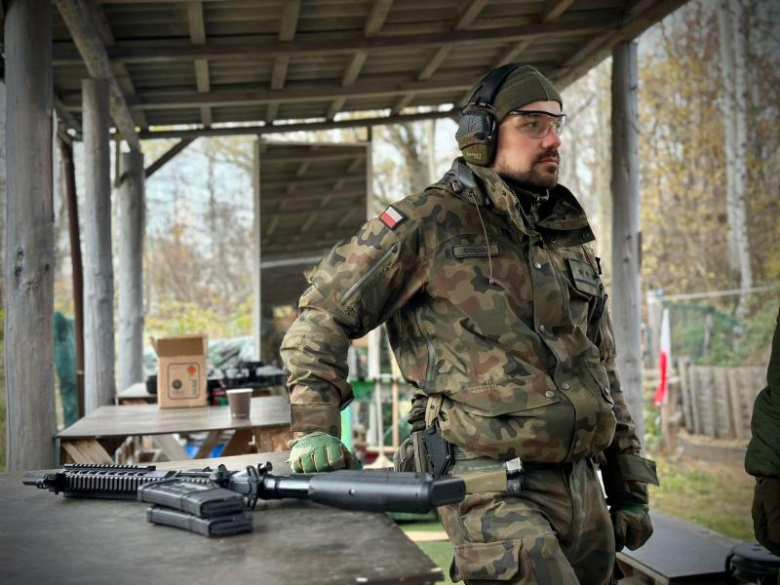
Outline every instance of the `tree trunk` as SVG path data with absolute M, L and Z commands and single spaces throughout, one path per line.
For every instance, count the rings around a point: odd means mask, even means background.
M 51 468 L 54 462 L 53 436 L 56 432 L 53 361 L 53 286 L 52 119 L 52 38 L 51 5 L 49 0 L 14 0 L 6 3 L 5 28 L 5 76 L 8 108 L 11 113 L 7 118 L 6 137 L 7 188 L 6 215 L 7 222 L 5 276 L 5 345 L 7 420 L 6 458 L 8 471 Z
M 143 262 L 145 201 L 144 200 L 144 160 L 143 153 L 137 151 L 121 154 L 122 174 L 120 186 L 117 192 L 119 208 L 119 300 L 118 304 L 119 340 L 119 369 L 120 389 L 127 389 L 130 385 L 143 381 L 143 346 L 144 324 L 143 281 Z
M 85 186 L 84 204 L 82 209 L 84 245 L 85 338 L 85 410 L 87 414 L 99 406 L 112 404 L 115 396 L 114 299 L 111 230 L 111 195 L 109 133 L 109 101 L 108 84 L 106 80 L 88 79 L 82 83 Z
M 722 0 L 718 6 L 718 22 L 721 56 L 720 60 L 723 85 L 721 104 L 724 123 L 724 146 L 726 154 L 727 191 L 726 199 L 729 230 L 728 235 L 729 260 L 732 267 L 738 273 L 740 289 L 751 289 L 753 277 L 750 262 L 750 248 L 747 229 L 746 191 L 747 186 L 747 72 L 744 36 L 741 28 L 742 12 L 741 3 Z M 743 319 L 748 313 L 748 294 L 742 294 L 739 298 L 735 315 Z
M 613 198 L 612 313 L 617 351 L 617 368 L 628 407 L 636 426 L 637 436 L 642 440 L 644 434 L 642 392 L 641 309 L 640 275 L 639 182 L 637 86 L 637 54 L 636 43 L 624 42 L 617 45 L 613 50 L 612 89 L 612 194 Z

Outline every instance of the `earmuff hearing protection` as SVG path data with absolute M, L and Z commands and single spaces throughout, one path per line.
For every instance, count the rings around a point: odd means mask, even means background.
M 497 68 L 486 75 L 477 86 L 462 111 L 462 116 L 455 136 L 458 146 L 467 162 L 481 166 L 489 166 L 493 161 L 496 149 L 496 134 L 497 125 L 493 101 L 501 86 L 508 76 L 517 68 L 519 64 L 511 63 Z

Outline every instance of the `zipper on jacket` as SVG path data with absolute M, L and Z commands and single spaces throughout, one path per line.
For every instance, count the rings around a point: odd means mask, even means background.
M 398 249 L 398 245 L 395 244 L 381 256 L 378 261 L 371 266 L 344 294 L 340 299 L 340 303 L 343 305 L 371 278 L 376 274 Z
M 430 389 L 432 385 L 436 359 L 435 348 L 424 327 L 419 312 L 415 312 L 415 317 L 419 329 L 422 336 L 425 341 L 428 355 L 425 378 L 424 382 L 421 386 L 423 390 Z

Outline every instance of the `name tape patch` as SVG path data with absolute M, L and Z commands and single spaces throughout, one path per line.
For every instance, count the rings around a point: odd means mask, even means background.
M 495 257 L 499 255 L 499 248 L 497 244 L 490 244 L 490 246 L 477 244 L 475 245 L 457 245 L 452 247 L 452 255 L 457 259 L 483 257 Z
M 398 210 L 392 206 L 388 206 L 388 208 L 381 214 L 379 218 L 388 228 L 393 229 L 396 227 L 406 219 L 406 216 Z

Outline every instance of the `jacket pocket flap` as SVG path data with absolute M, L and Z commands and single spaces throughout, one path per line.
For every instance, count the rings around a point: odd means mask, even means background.
M 485 416 L 496 416 L 527 411 L 551 405 L 560 401 L 559 393 L 545 386 L 541 389 L 537 388 L 538 384 L 533 384 L 530 379 L 526 384 L 511 384 L 501 385 L 493 383 L 473 386 L 450 394 L 448 398 L 468 412 Z

